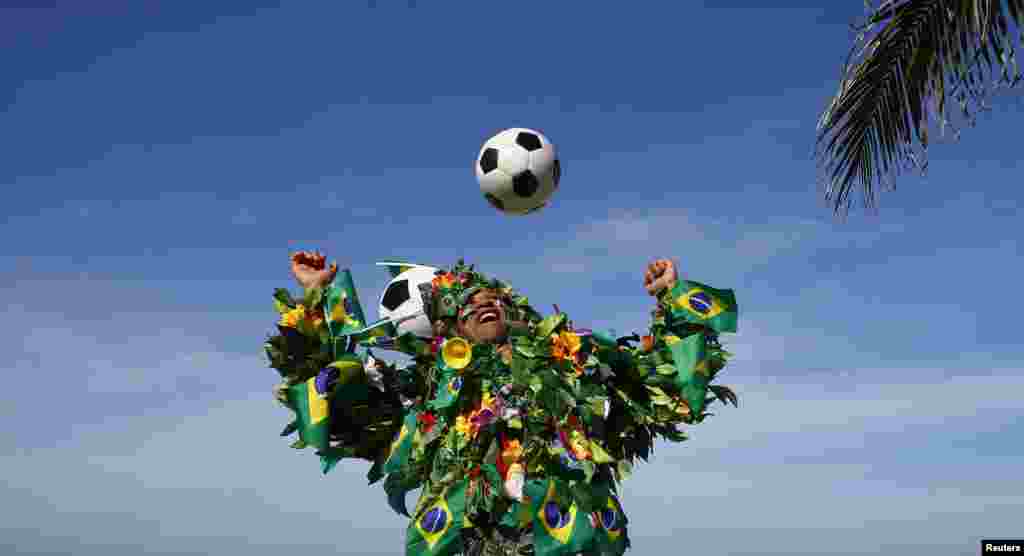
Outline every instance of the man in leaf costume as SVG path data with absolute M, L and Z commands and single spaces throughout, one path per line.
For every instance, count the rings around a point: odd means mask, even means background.
M 382 481 L 391 508 L 411 518 L 406 537 L 407 556 L 535 554 L 541 556 L 577 554 L 619 556 L 629 547 L 626 517 L 616 492 L 637 458 L 646 461 L 656 437 L 679 443 L 687 438 L 679 427 L 703 421 L 709 401 L 737 402 L 730 389 L 712 384 L 729 357 L 717 340 L 720 333 L 735 332 L 738 312 L 733 292 L 679 279 L 674 264 L 662 258 L 648 266 L 643 285 L 657 300 L 649 335 L 618 338 L 575 327 L 561 311 L 544 318 L 502 281 L 490 279 L 460 261 L 420 290 L 436 337 L 395 336 L 394 322 L 366 323 L 347 270 L 342 275 L 319 254 L 299 253 L 293 256 L 293 272 L 306 294 L 298 301 L 285 290 L 275 291 L 275 304 L 281 315 L 278 332 L 266 342 L 267 355 L 284 380 L 275 389 L 277 399 L 296 413 L 282 436 L 297 432 L 296 448 L 314 447 L 326 474 L 342 458 L 371 460 L 369 482 Z M 373 348 L 393 349 L 411 355 L 414 362 L 401 368 L 374 359 Z M 422 487 L 420 500 L 410 514 L 405 504 L 405 493 Z

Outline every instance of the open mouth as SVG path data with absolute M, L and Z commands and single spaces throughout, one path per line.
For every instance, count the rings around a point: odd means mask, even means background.
M 500 316 L 496 309 L 488 309 L 481 312 L 478 318 L 478 322 L 481 324 L 492 322 L 496 322 L 499 320 Z

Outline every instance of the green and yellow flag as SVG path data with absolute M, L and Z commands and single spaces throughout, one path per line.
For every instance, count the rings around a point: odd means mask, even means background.
M 316 391 L 315 377 L 303 382 L 289 387 L 287 393 L 288 399 L 291 406 L 297 414 L 298 431 L 301 441 L 307 446 L 313 447 L 317 450 L 324 450 L 328 448 L 329 410 L 328 400 L 321 398 Z
M 414 439 L 419 430 L 417 420 L 419 412 L 414 411 L 410 411 L 406 416 L 401 427 L 391 445 L 389 454 L 384 464 L 383 471 L 386 474 L 399 472 L 406 465 L 411 453 Z
M 699 415 L 703 410 L 709 376 L 709 364 L 706 351 L 706 336 L 704 332 L 698 332 L 681 339 L 671 335 L 665 338 L 672 356 L 676 370 L 676 384 L 694 415 Z
M 668 302 L 673 318 L 680 319 L 685 321 L 706 326 L 720 333 L 724 332 L 735 333 L 737 328 L 738 312 L 734 291 L 716 289 L 700 283 L 691 281 L 679 280 L 673 288 L 668 292 Z
M 531 501 L 533 520 L 534 548 L 536 556 L 564 556 L 590 550 L 596 545 L 595 525 L 590 515 L 578 511 L 575 501 L 558 498 L 555 480 L 549 480 L 545 483 L 537 481 L 529 482 L 524 490 Z
M 435 499 L 424 505 L 423 510 L 416 515 L 407 529 L 406 556 L 450 556 L 460 553 L 463 549 L 461 533 L 465 517 L 465 495 L 467 480 L 462 479 L 449 486 Z
M 425 267 L 427 265 L 422 265 L 414 263 L 391 260 L 378 262 L 375 265 L 386 267 L 393 279 L 405 271 L 415 268 Z
M 626 530 L 627 520 L 617 497 L 609 492 L 604 498 L 600 508 L 595 514 L 598 522 L 595 531 L 595 547 L 599 556 L 621 556 L 629 546 L 628 538 Z
M 365 317 L 355 289 L 350 271 L 346 269 L 338 273 L 334 280 L 324 291 L 325 314 L 327 323 L 332 336 L 336 338 L 349 335 L 363 328 L 366 324 Z

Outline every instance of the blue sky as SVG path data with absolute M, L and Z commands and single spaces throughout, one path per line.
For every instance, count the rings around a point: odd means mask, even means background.
M 817 194 L 812 151 L 816 119 L 834 89 L 863 2 L 697 3 L 415 3 L 210 3 L 110 2 L 0 11 L 0 212 L 0 284 L 8 306 L 0 340 L 6 374 L 0 398 L 0 495 L 9 511 L 0 525 L 0 551 L 21 554 L 272 554 L 303 549 L 358 554 L 396 554 L 405 522 L 388 509 L 381 489 L 364 485 L 365 465 L 354 463 L 321 478 L 314 455 L 291 450 L 276 434 L 289 418 L 269 397 L 276 375 L 260 356 L 261 342 L 274 323 L 271 289 L 290 285 L 288 253 L 319 247 L 352 271 L 370 312 L 387 278 L 372 262 L 389 256 L 442 265 L 463 257 L 514 283 L 545 313 L 556 302 L 578 322 L 625 332 L 646 327 L 650 301 L 641 289 L 643 265 L 656 257 L 674 257 L 687 277 L 736 290 L 743 310 L 739 334 L 727 340 L 737 359 L 722 378 L 738 390 L 742 402 L 693 429 L 685 445 L 662 447 L 628 484 L 625 500 L 636 554 L 666 554 L 682 545 L 703 554 L 968 554 L 982 537 L 1020 537 L 1024 350 L 1016 320 L 1023 311 L 1017 141 L 1022 114 L 1019 94 L 1002 96 L 960 140 L 934 145 L 928 178 L 908 176 L 881 199 L 881 211 L 836 221 Z M 522 219 L 497 215 L 480 196 L 470 166 L 482 140 L 501 128 L 541 128 L 556 144 L 565 167 L 562 186 L 546 210 Z

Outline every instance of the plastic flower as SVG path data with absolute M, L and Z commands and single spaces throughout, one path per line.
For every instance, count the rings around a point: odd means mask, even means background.
M 436 423 L 436 417 L 432 413 L 428 412 L 424 412 L 417 416 L 417 421 L 419 422 L 421 429 L 424 433 L 428 433 L 432 430 Z
M 523 501 L 523 489 L 525 485 L 525 469 L 520 463 L 515 463 L 510 466 L 503 486 L 506 494 L 510 498 L 519 501 Z
M 641 346 L 643 352 L 649 352 L 653 350 L 654 344 L 654 337 L 651 335 L 646 335 L 642 337 Z
M 552 357 L 562 360 L 567 359 L 574 360 L 581 347 L 581 340 L 579 336 L 573 332 L 569 331 L 564 331 L 558 334 L 552 334 Z
M 488 425 L 495 421 L 499 413 L 496 400 L 489 391 L 485 391 L 482 396 L 480 405 L 470 413 L 469 420 L 474 436 L 479 429 Z
M 502 461 L 506 466 L 510 466 L 521 459 L 523 455 L 523 448 L 518 438 L 505 441 L 503 447 L 501 454 Z
M 561 445 L 571 454 L 573 460 L 577 461 L 589 459 L 591 456 L 589 449 L 589 442 L 583 432 L 577 429 L 568 431 L 562 430 L 560 434 Z
M 292 328 L 296 328 L 300 322 L 306 318 L 305 306 L 300 304 L 293 309 L 283 314 L 278 324 L 283 327 Z
M 438 289 L 442 288 L 445 289 L 449 289 L 455 284 L 456 280 L 455 276 L 451 272 L 447 272 L 435 276 L 432 280 L 432 284 L 433 288 Z
M 665 343 L 669 346 L 673 345 L 681 340 L 678 336 L 672 335 L 666 335 L 664 338 Z
M 468 341 L 460 337 L 454 337 L 447 340 L 442 344 L 441 348 L 442 358 L 445 365 L 452 369 L 459 370 L 464 368 L 468 365 L 472 358 L 472 352 L 471 347 Z
M 322 311 L 318 310 L 311 313 L 305 313 L 305 319 L 306 323 L 310 325 L 312 329 L 316 330 L 323 325 L 324 321 L 324 316 Z
M 474 436 L 479 429 L 492 423 L 496 417 L 495 411 L 490 407 L 482 407 L 470 413 L 469 421 L 471 428 L 471 432 Z
M 463 436 L 469 436 L 471 433 L 471 424 L 469 420 L 465 415 L 459 415 L 456 419 L 455 428 L 456 432 Z

